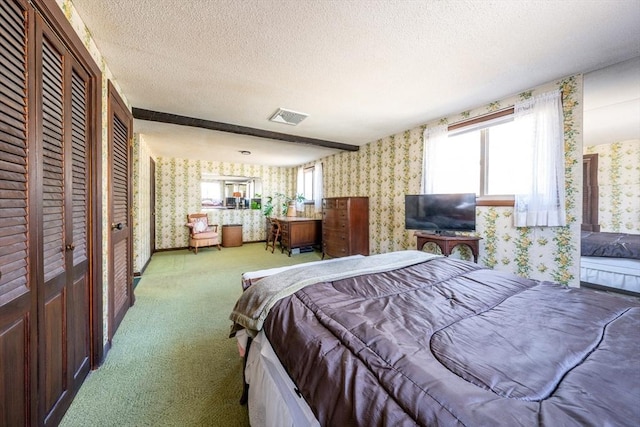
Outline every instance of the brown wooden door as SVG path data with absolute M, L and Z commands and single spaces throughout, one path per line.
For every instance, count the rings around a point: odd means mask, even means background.
M 38 164 L 38 186 L 34 189 L 39 203 L 34 203 L 42 238 L 41 252 L 38 276 L 44 280 L 38 297 L 39 383 L 45 397 L 40 399 L 41 413 L 45 414 L 45 424 L 57 425 L 90 368 L 89 323 L 89 293 L 87 241 L 89 223 L 87 189 L 89 185 L 87 158 L 88 119 L 87 96 L 88 77 L 39 16 L 37 21 L 36 44 L 41 48 L 36 51 L 36 62 L 42 64 L 36 89 L 39 102 L 36 136 L 36 150 L 41 160 Z
M 110 243 L 109 323 L 109 340 L 111 340 L 129 307 L 133 304 L 134 300 L 132 286 L 133 281 L 132 268 L 131 186 L 131 161 L 132 115 L 125 106 L 114 87 L 109 82 L 109 150 L 110 172 L 109 186 L 111 190 L 110 209 L 111 238 Z
M 27 71 L 32 58 L 27 56 L 27 40 L 32 37 L 33 27 L 26 14 L 26 2 L 14 2 L 0 2 L 0 38 L 3 42 L 0 46 L 0 171 L 0 401 L 0 425 L 17 426 L 28 424 L 36 417 L 37 406 L 30 404 L 32 390 L 36 388 L 36 372 L 34 331 L 36 314 L 32 278 L 34 265 L 29 256 L 30 247 L 35 237 L 29 226 L 28 193 L 28 182 L 30 175 L 28 165 L 35 154 L 28 151 L 28 113 L 30 104 Z

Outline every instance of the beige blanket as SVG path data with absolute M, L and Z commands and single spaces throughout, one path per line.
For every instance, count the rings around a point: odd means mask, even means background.
M 271 308 L 281 299 L 288 296 L 305 287 L 317 283 L 338 280 L 366 274 L 380 273 L 417 264 L 439 256 L 416 250 L 408 250 L 375 255 L 356 259 L 340 260 L 329 263 L 320 263 L 310 266 L 302 264 L 298 267 L 264 278 L 247 289 L 237 302 L 230 316 L 231 320 L 238 326 L 245 327 L 252 336 L 262 329 L 263 324 Z

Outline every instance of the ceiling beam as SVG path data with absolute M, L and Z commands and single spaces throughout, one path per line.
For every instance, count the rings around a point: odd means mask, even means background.
M 195 118 L 168 113 L 160 112 L 132 107 L 133 118 L 137 119 L 179 125 L 202 128 L 217 131 L 252 136 L 256 137 L 289 142 L 306 144 L 347 151 L 359 151 L 359 146 L 330 141 L 311 138 L 275 132 L 242 126 L 219 122 Z

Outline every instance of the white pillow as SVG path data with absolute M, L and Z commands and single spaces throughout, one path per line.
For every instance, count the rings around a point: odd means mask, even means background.
M 206 220 L 196 220 L 193 226 L 193 230 L 194 234 L 197 233 L 205 232 L 208 226 Z

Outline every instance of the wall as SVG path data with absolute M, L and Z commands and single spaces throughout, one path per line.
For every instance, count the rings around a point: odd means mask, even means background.
M 585 154 L 598 154 L 599 211 L 598 216 L 601 232 L 618 232 L 640 234 L 640 141 L 638 139 L 585 147 Z
M 218 175 L 226 175 L 258 177 L 262 180 L 263 197 L 277 193 L 293 194 L 293 183 L 294 169 L 244 164 L 205 161 L 171 158 L 158 158 L 156 162 L 156 249 L 185 248 L 188 244 L 188 229 L 185 225 L 187 214 L 197 212 L 207 212 L 211 223 L 222 225 L 243 223 L 243 241 L 256 241 L 265 239 L 265 218 L 260 210 L 211 209 L 203 210 L 201 206 L 201 197 L 200 182 L 202 173 L 210 173 Z
M 363 146 L 358 152 L 343 152 L 323 159 L 324 167 L 324 196 L 368 196 L 370 203 L 370 250 L 372 254 L 417 247 L 415 237 L 404 229 L 404 194 L 419 194 L 421 176 L 424 128 L 443 123 L 452 123 L 511 106 L 521 97 L 526 97 L 551 90 L 558 87 L 562 89 L 565 120 L 566 186 L 567 198 L 568 226 L 547 228 L 513 228 L 512 223 L 513 207 L 477 207 L 477 235 L 481 237 L 479 263 L 497 270 L 502 270 L 542 280 L 550 280 L 577 286 L 579 282 L 579 225 L 581 221 L 582 143 L 582 76 L 578 75 L 551 83 L 503 100 L 493 102 L 483 107 L 453 115 Z M 464 251 L 456 255 L 467 259 L 471 255 Z
M 150 259 L 151 255 L 150 229 L 151 225 L 150 180 L 150 167 L 152 155 L 142 135 L 134 134 L 133 159 L 133 195 L 132 199 L 133 209 L 133 272 L 140 273 Z

